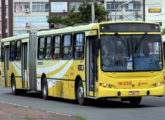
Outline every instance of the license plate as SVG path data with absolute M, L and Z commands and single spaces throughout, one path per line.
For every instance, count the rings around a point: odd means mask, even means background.
M 129 91 L 129 95 L 139 95 L 140 92 L 138 91 Z

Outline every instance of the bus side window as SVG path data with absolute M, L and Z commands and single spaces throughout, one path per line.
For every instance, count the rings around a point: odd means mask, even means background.
M 51 40 L 52 41 L 51 37 L 47 37 L 46 40 L 46 48 L 45 59 L 51 59 L 51 42 L 52 44 Z
M 21 41 L 17 41 L 16 44 L 15 59 L 17 60 L 20 60 L 21 58 Z
M 15 55 L 15 42 L 11 42 L 10 45 L 10 61 L 14 61 Z
M 54 38 L 53 36 L 53 41 L 52 54 L 52 58 L 55 59 L 59 59 L 60 57 L 60 43 L 61 37 L 59 36 L 55 36 Z
M 62 47 L 63 55 L 63 59 L 72 59 L 72 53 L 73 49 L 72 46 L 72 42 L 71 35 L 64 35 L 63 40 L 63 49 Z
M 45 51 L 44 53 L 45 49 L 45 38 L 43 37 L 41 38 L 39 38 L 38 41 L 38 59 L 42 60 L 44 57 L 44 55 Z
M 76 34 L 75 37 L 75 41 L 74 44 L 75 42 L 74 49 L 74 58 L 77 59 L 83 59 L 84 57 L 84 34 L 80 33 L 82 34 Z
M 4 44 L 1 44 L 1 62 L 5 61 L 4 60 Z

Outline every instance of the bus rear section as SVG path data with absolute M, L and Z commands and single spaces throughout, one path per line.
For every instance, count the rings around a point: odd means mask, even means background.
M 164 96 L 164 81 L 163 58 L 162 48 L 163 48 L 161 37 L 161 33 L 158 24 L 140 23 L 119 23 L 117 24 L 100 24 L 100 52 L 99 54 L 100 58 L 98 61 L 98 74 L 97 95 L 98 98 L 118 97 L 130 100 L 130 102 L 134 104 L 140 103 L 142 96 Z

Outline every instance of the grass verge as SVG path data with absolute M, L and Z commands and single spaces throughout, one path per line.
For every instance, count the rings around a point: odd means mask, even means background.
M 74 115 L 76 116 L 72 116 L 77 120 L 87 120 L 87 119 L 79 115 Z
M 33 118 L 27 116 L 26 118 L 25 116 L 25 120 L 37 120 Z

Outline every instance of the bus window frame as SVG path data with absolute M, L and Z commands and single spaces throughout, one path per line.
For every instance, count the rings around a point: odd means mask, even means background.
M 38 53 L 37 54 L 38 60 L 44 60 L 45 58 L 45 36 L 40 36 L 42 37 L 38 37 L 38 46 L 37 50 L 38 48 Z M 40 42 L 41 38 L 44 38 L 44 48 L 40 48 Z M 42 58 L 38 57 L 40 56 L 40 49 L 43 49 L 43 57 Z
M 21 59 L 21 50 L 22 46 L 21 42 L 22 44 L 21 40 L 17 40 L 16 42 L 15 40 L 15 48 L 14 57 L 15 55 L 14 60 L 16 61 L 20 61 Z M 18 47 L 17 49 L 17 43 L 20 42 L 20 58 L 17 58 L 17 51 Z
M 60 35 L 55 35 L 51 38 L 53 38 L 52 41 L 52 60 L 60 60 L 62 56 L 62 49 L 61 51 L 62 47 L 62 36 Z M 54 58 L 56 59 L 53 58 L 54 52 L 56 48 L 59 48 L 59 58 Z M 54 38 L 59 37 L 60 37 L 60 43 L 59 47 L 56 47 L 55 44 L 56 39 Z
M 79 33 L 75 33 L 73 36 L 73 56 L 74 60 L 80 60 L 84 60 L 85 56 L 84 58 L 85 52 L 84 53 L 85 49 L 84 51 L 85 45 L 85 33 L 83 32 L 77 32 Z M 76 35 L 78 34 L 82 34 L 84 38 L 83 41 L 83 46 L 76 46 Z M 77 47 L 82 47 L 83 48 L 83 52 L 81 53 L 83 53 L 83 57 L 81 58 L 76 58 L 78 59 L 75 58 L 75 54 L 76 50 L 74 49 Z
M 44 46 L 45 47 L 44 50 L 45 48 L 44 52 L 45 50 L 44 55 L 44 59 L 47 60 L 51 60 L 52 58 L 52 36 L 47 36 L 43 37 L 45 38 Z M 51 38 L 50 45 L 50 49 L 49 47 L 50 51 L 50 58 L 46 58 L 48 46 L 47 48 L 47 38 L 50 37 Z
M 5 58 L 5 47 L 4 43 L 1 43 L 1 62 L 4 62 Z M 2 49 L 3 49 L 3 50 L 2 51 Z
M 16 60 L 15 59 L 15 47 L 16 41 L 11 41 L 10 44 L 10 61 L 12 61 Z M 14 43 L 14 59 L 12 60 L 11 57 L 11 51 L 12 43 Z
M 71 34 L 63 34 L 62 37 L 61 50 L 61 59 L 64 60 L 69 60 L 73 59 L 73 34 L 69 33 Z M 64 58 L 64 48 L 69 48 L 70 47 L 72 48 L 71 55 L 72 53 L 71 58 Z M 70 41 L 71 40 L 70 46 L 67 46 L 64 47 L 64 36 L 66 36 L 68 35 L 72 36 L 71 37 Z

